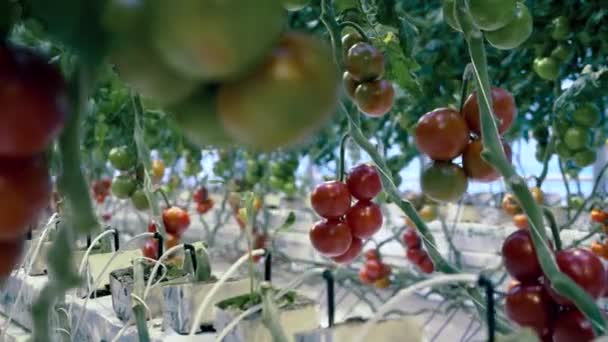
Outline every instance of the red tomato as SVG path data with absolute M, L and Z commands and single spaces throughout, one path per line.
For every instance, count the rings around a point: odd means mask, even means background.
M 393 86 L 390 81 L 381 79 L 374 81 L 361 83 L 356 89 L 355 94 L 355 100 L 360 110 L 364 113 L 372 117 L 381 117 L 390 111 L 394 102 L 395 92 Z
M 0 279 L 4 279 L 9 276 L 11 272 L 14 268 L 19 262 L 21 258 L 23 247 L 23 237 L 18 238 L 13 240 L 0 241 L 0 260 L 3 260 L 0 264 Z
M 417 232 L 417 230 L 413 228 L 407 228 L 404 233 L 403 236 L 403 241 L 405 245 L 408 249 L 417 249 L 421 248 L 421 239 Z
M 377 250 L 369 250 L 365 252 L 365 258 L 368 260 L 378 260 L 379 258 L 379 256 Z
M 208 199 L 201 202 L 197 203 L 196 209 L 199 214 L 204 214 L 208 212 L 211 210 L 214 204 L 213 200 L 209 198 Z
M 364 284 L 370 284 L 374 282 L 372 281 L 367 273 L 367 270 L 364 266 L 359 272 L 359 277 L 360 281 Z
M 377 196 L 382 190 L 382 185 L 380 176 L 375 166 L 368 164 L 360 164 L 351 169 L 349 172 L 346 182 L 351 195 L 358 200 L 370 200 Z
M 143 256 L 153 259 L 158 259 L 159 255 L 158 240 L 154 239 L 147 239 L 142 250 Z
M 603 294 L 606 283 L 606 279 L 605 270 L 601 261 L 598 257 L 588 250 L 579 248 L 572 248 L 574 249 L 563 250 L 556 253 L 556 261 L 561 271 L 568 276 L 586 291 L 589 295 L 595 299 L 599 298 Z M 554 301 L 561 305 L 573 305 L 569 300 L 557 294 L 550 285 L 546 287 Z
M 560 313 L 553 325 L 553 342 L 588 342 L 594 340 L 595 335 L 592 328 L 591 322 L 584 317 L 585 316 L 578 311 L 579 310 L 572 310 Z
M 508 318 L 522 326 L 533 328 L 541 336 L 549 329 L 553 310 L 551 301 L 541 285 L 525 285 L 519 284 L 510 289 L 506 297 L 505 306 L 505 310 Z
M 428 259 L 428 254 L 425 250 L 418 248 L 412 248 L 407 250 L 406 254 L 407 260 L 416 265 L 420 265 L 427 257 Z
M 0 108 L 2 108 L 2 115 L 0 126 L 0 156 L 7 157 L 23 157 L 30 156 L 43 152 L 46 148 L 59 133 L 63 126 L 67 110 L 67 101 L 64 81 L 57 67 L 47 64 L 47 60 L 24 48 L 4 45 L 0 47 Z
M 155 221 L 151 221 L 148 226 L 147 229 L 148 232 L 153 233 L 157 232 L 157 225 Z
M 542 270 L 537 257 L 529 230 L 517 230 L 506 238 L 502 246 L 502 255 L 504 264 L 507 271 L 512 277 L 521 282 L 526 283 L 535 283 L 542 274 Z
M 607 220 L 608 222 L 608 212 L 605 211 L 600 209 L 598 209 L 596 208 L 591 211 L 591 220 L 597 223 L 605 223 Z
M 190 217 L 186 211 L 176 206 L 172 206 L 172 207 L 165 209 L 162 216 L 163 219 L 163 223 L 168 234 L 175 235 L 179 237 L 187 230 L 190 224 Z
M 385 270 L 384 266 L 381 261 L 377 260 L 368 260 L 365 264 L 366 273 L 372 281 L 375 281 L 381 279 L 384 275 L 386 271 Z
M 376 204 L 370 201 L 359 201 L 354 205 L 353 205 L 346 215 L 346 221 L 350 228 L 353 236 L 363 239 L 367 239 L 373 236 L 382 227 L 383 219 L 382 213 L 380 207 Z
M 362 82 L 374 81 L 383 75 L 385 68 L 385 61 L 382 52 L 377 48 L 366 42 L 360 42 L 353 45 L 349 50 L 345 59 L 345 68 L 355 80 Z
M 449 161 L 460 155 L 465 148 L 469 140 L 469 129 L 463 117 L 455 110 L 447 108 L 439 108 L 422 116 L 418 122 L 415 133 L 415 140 L 417 148 L 422 152 L 428 155 L 431 159 L 439 161 Z
M 508 91 L 500 88 L 493 87 L 491 93 L 493 104 L 493 109 L 495 117 L 501 122 L 497 122 L 498 130 L 500 134 L 505 133 L 511 126 L 517 114 L 517 110 L 514 98 Z M 471 131 L 479 135 L 481 133 L 480 116 L 479 107 L 476 92 L 474 92 L 466 100 L 463 110 L 463 115 Z
M 337 181 L 328 181 L 330 182 L 325 182 L 317 186 L 313 191 L 310 198 L 311 204 L 316 213 L 325 218 L 330 219 L 336 219 L 342 217 L 349 210 L 351 202 L 351 195 L 347 187 L 343 182 Z
M 481 154 L 483 147 L 481 139 L 477 139 L 470 142 L 465 149 L 463 153 L 463 168 L 468 177 L 480 182 L 491 182 L 499 179 L 501 175 L 495 168 L 481 158 Z M 512 161 L 512 152 L 510 146 L 505 142 L 503 142 L 503 148 L 509 161 Z
M 434 272 L 434 265 L 431 259 L 427 255 L 427 257 L 422 259 L 422 261 L 418 264 L 421 271 L 422 272 L 426 274 L 430 274 Z
M 344 222 L 336 220 L 323 220 L 314 224 L 309 233 L 310 240 L 314 248 L 323 255 L 330 257 L 334 257 L 339 256 L 347 252 L 351 245 L 353 238 L 349 226 Z
M 338 263 L 342 264 L 346 264 L 351 262 L 357 258 L 362 250 L 363 246 L 363 243 L 361 239 L 354 237 L 353 236 L 351 245 L 347 251 L 343 254 L 332 258 L 332 260 Z
M 193 194 L 193 200 L 197 203 L 202 203 L 206 201 L 209 197 L 208 196 L 208 190 L 204 187 L 200 187 L 200 188 L 196 190 Z
M 28 231 L 28 225 L 36 222 L 38 216 L 48 205 L 51 193 L 51 184 L 46 164 L 43 158 L 37 156 L 23 159 L 14 159 L 0 158 L 0 240 L 14 240 L 23 236 Z

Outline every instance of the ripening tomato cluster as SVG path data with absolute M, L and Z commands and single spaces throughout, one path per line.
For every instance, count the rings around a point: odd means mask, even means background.
M 558 139 L 555 146 L 556 153 L 566 162 L 568 166 L 572 165 L 576 168 L 582 168 L 592 165 L 596 160 L 596 149 L 604 143 L 603 139 L 598 139 L 591 129 L 598 127 L 602 121 L 602 114 L 598 107 L 592 102 L 586 102 L 577 106 L 576 109 L 568 113 L 564 112 L 560 112 L 557 117 L 554 127 L 556 135 Z
M 110 190 L 112 183 L 111 179 L 105 178 L 100 180 L 96 180 L 92 182 L 91 187 L 92 193 L 95 200 L 99 204 L 104 203 L 106 199 L 110 194 Z
M 506 193 L 501 202 L 501 207 L 505 213 L 512 216 L 513 223 L 517 228 L 522 229 L 529 229 L 529 223 L 527 215 L 522 212 L 522 209 L 518 201 L 514 195 L 510 193 Z M 530 191 L 535 202 L 540 205 L 543 205 L 545 201 L 544 194 L 541 189 L 537 187 L 532 187 Z
M 415 132 L 415 140 L 418 150 L 428 156 L 434 162 L 425 168 L 421 177 L 421 188 L 428 197 L 438 201 L 454 201 L 461 197 L 468 187 L 468 179 L 480 182 L 491 182 L 500 178 L 500 174 L 482 158 L 483 142 L 482 144 L 479 104 L 476 92 L 468 97 L 464 104 L 462 113 L 450 108 L 439 108 L 425 114 L 418 121 Z M 497 123 L 498 132 L 502 135 L 510 128 L 517 114 L 517 110 L 513 96 L 505 90 L 500 88 L 492 88 L 491 96 L 493 104 L 493 110 Z M 509 160 L 511 159 L 511 147 L 503 141 L 503 148 Z M 456 158 L 462 156 L 462 167 L 452 162 Z
M 553 81 L 559 77 L 560 69 L 560 63 L 568 63 L 574 56 L 576 50 L 568 40 L 570 38 L 571 28 L 568 18 L 564 16 L 559 16 L 552 20 L 550 27 L 551 37 L 557 44 L 550 47 L 550 53 L 546 54 L 541 50 L 538 56 L 534 59 L 533 68 L 537 75 L 544 80 Z
M 213 208 L 214 202 L 209 196 L 208 191 L 206 187 L 202 186 L 193 193 L 193 199 L 196 204 L 196 209 L 197 213 L 201 214 L 201 215 L 206 213 Z
M 421 272 L 428 274 L 433 273 L 435 269 L 432 261 L 430 257 L 427 252 L 423 248 L 421 239 L 416 230 L 416 229 L 410 227 L 405 230 L 403 237 L 403 242 L 406 249 L 406 257 L 412 264 L 416 265 Z
M 389 265 L 382 262 L 379 255 L 378 251 L 374 250 L 369 250 L 364 254 L 366 260 L 359 273 L 359 279 L 364 284 L 373 284 L 376 288 L 383 289 L 390 286 L 390 277 L 392 269 Z
M 13 266 L 17 263 L 22 251 L 24 237 L 31 224 L 35 223 L 39 215 L 50 203 L 52 188 L 46 160 L 44 154 L 61 131 L 68 111 L 65 84 L 64 80 L 58 68 L 48 63 L 46 58 L 26 48 L 0 41 L 0 224 L 0 257 L 3 261 L 0 268 L 0 279 L 9 274 Z
M 159 241 L 153 238 L 148 238 L 144 244 L 142 248 L 142 253 L 145 257 L 156 260 L 160 257 L 159 252 Z M 165 250 L 169 249 L 179 244 L 181 239 L 180 236 L 175 235 L 168 233 L 167 234 L 164 241 L 164 246 Z M 153 221 L 148 224 L 147 232 L 154 233 L 158 231 L 157 223 Z
M 347 93 L 354 101 L 362 112 L 373 117 L 379 117 L 384 115 L 389 112 L 392 107 L 394 102 L 395 92 L 393 86 L 389 80 L 382 79 L 385 69 L 385 60 L 381 51 L 363 38 L 358 32 L 346 33 L 342 38 L 342 45 L 344 50 L 345 64 L 346 70 L 343 75 L 343 85 Z
M 509 288 L 506 298 L 505 307 L 507 316 L 513 321 L 520 325 L 534 329 L 544 341 L 562 342 L 579 341 L 591 341 L 594 337 L 590 322 L 575 308 L 572 302 L 557 294 L 543 273 L 535 251 L 530 231 L 526 229 L 519 229 L 508 236 L 502 245 L 502 256 L 507 271 L 516 282 Z M 555 252 L 555 259 L 560 270 L 573 280 L 593 298 L 597 299 L 603 295 L 607 289 L 606 271 L 600 259 L 589 250 L 576 248 Z
M 146 210 L 150 207 L 148 198 L 141 185 L 143 176 L 136 174 L 140 171 L 136 168 L 137 164 L 137 159 L 134 152 L 130 150 L 127 146 L 119 146 L 111 149 L 108 155 L 108 159 L 113 168 L 121 172 L 112 179 L 111 187 L 112 193 L 117 199 L 130 199 L 134 207 L 138 210 Z
M 498 49 L 505 50 L 513 49 L 524 43 L 531 36 L 533 29 L 533 20 L 528 8 L 524 3 L 516 0 L 486 1 L 488 0 L 471 0 L 467 2 L 473 25 L 483 32 L 486 39 L 490 44 Z M 443 3 L 443 14 L 446 21 L 452 28 L 458 31 L 463 31 L 457 18 L 456 0 L 445 0 Z
M 346 182 L 336 180 L 323 183 L 317 186 L 311 194 L 310 199 L 313 210 L 324 219 L 316 222 L 310 230 L 309 235 L 313 247 L 321 254 L 339 263 L 349 263 L 357 257 L 362 249 L 364 240 L 371 238 L 382 227 L 383 217 L 379 205 L 371 201 L 382 191 L 380 175 L 374 166 L 367 164 L 361 164 L 350 170 Z M 352 204 L 352 196 L 356 199 L 356 203 Z

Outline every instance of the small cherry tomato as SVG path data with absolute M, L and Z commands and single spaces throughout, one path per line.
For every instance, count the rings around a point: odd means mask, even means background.
M 434 160 L 439 161 L 449 161 L 461 154 L 465 148 L 469 140 L 469 128 L 460 113 L 452 109 L 446 108 L 440 108 L 425 114 L 418 121 L 415 133 L 415 140 L 417 148 Z
M 360 42 L 364 41 L 363 37 L 357 32 L 353 32 L 343 35 L 341 41 L 342 39 L 342 44 L 344 55 L 345 59 L 346 58 L 351 47 Z
M 117 175 L 113 180 L 111 187 L 112 193 L 116 198 L 123 199 L 128 199 L 133 193 L 136 189 L 136 184 L 134 179 L 128 175 Z
M 497 119 L 498 132 L 502 135 L 512 126 L 513 122 L 517 115 L 517 108 L 513 96 L 507 91 L 501 88 L 493 87 L 491 92 L 491 96 L 493 104 L 493 109 L 494 115 Z M 479 105 L 477 96 L 477 92 L 473 92 L 466 100 L 463 110 L 463 115 L 470 130 L 478 135 L 481 135 L 481 129 Z
M 163 217 L 163 223 L 168 234 L 176 235 L 174 236 L 181 237 L 183 233 L 187 230 L 190 225 L 190 218 L 188 213 L 184 210 L 176 206 L 172 206 L 163 210 L 162 219 Z
M 366 260 L 379 260 L 379 256 L 377 250 L 372 249 L 374 250 L 369 250 L 365 252 L 365 256 Z
M 116 147 L 111 149 L 108 156 L 108 159 L 113 167 L 118 170 L 123 171 L 127 171 L 136 166 L 135 165 L 136 161 L 133 155 L 126 146 Z
M 551 322 L 551 318 L 553 310 L 550 299 L 541 285 L 525 285 L 519 284 L 510 289 L 506 296 L 505 305 L 505 310 L 508 318 L 522 326 L 533 328 L 541 337 L 549 329 Z
M 157 260 L 159 256 L 158 240 L 150 238 L 151 239 L 147 239 L 142 250 L 142 255 L 146 257 L 152 259 Z
M 419 214 L 422 219 L 426 222 L 430 222 L 436 219 L 438 215 L 438 210 L 436 205 L 425 204 L 419 211 Z
M 553 324 L 553 342 L 590 342 L 594 340 L 595 336 L 591 322 L 585 318 L 586 317 L 577 310 L 574 309 L 560 313 Z
M 382 228 L 383 218 L 380 207 L 376 204 L 370 201 L 359 201 L 349 209 L 346 215 L 346 221 L 351 230 L 353 236 L 363 239 L 368 239 Z
M 530 227 L 529 224 L 528 217 L 524 214 L 515 214 L 513 217 L 513 222 L 516 227 L 520 229 L 527 229 Z
M 414 228 L 407 228 L 404 233 L 403 236 L 403 241 L 406 248 L 411 249 L 420 249 L 422 244 L 421 239 L 417 232 Z
M 414 265 L 419 266 L 427 257 L 428 259 L 428 254 L 426 251 L 419 248 L 412 248 L 407 250 L 406 255 L 407 260 L 414 264 Z
M 394 102 L 395 92 L 393 86 L 390 81 L 384 80 L 376 80 L 359 84 L 356 89 L 354 98 L 360 110 L 369 116 L 374 117 L 381 117 L 390 111 Z
M 208 191 L 205 187 L 200 187 L 200 188 L 196 190 L 193 194 L 193 200 L 197 203 L 202 203 L 208 199 L 209 198 Z
M 368 284 L 372 284 L 373 282 L 372 280 L 367 273 L 367 272 L 366 268 L 362 268 L 359 272 L 359 278 L 362 283 L 368 285 Z
M 533 68 L 537 75 L 541 78 L 545 80 L 552 81 L 556 80 L 559 76 L 560 68 L 559 62 L 552 57 L 544 57 L 542 58 L 536 58 L 533 63 Z
M 595 208 L 591 210 L 591 220 L 597 223 L 606 223 L 607 220 L 608 222 L 608 212 L 604 210 Z
M 545 200 L 544 194 L 542 190 L 541 189 L 537 187 L 534 187 L 530 189 L 532 196 L 537 204 L 544 204 Z
M 497 30 L 484 32 L 486 38 L 491 45 L 498 49 L 504 50 L 513 49 L 521 45 L 531 36 L 533 29 L 533 20 L 529 10 L 525 4 L 519 1 L 516 6 L 515 18 L 512 20 L 505 26 Z
M 435 268 L 433 263 L 429 256 L 427 255 L 426 257 L 422 259 L 418 266 L 421 272 L 425 273 L 426 274 L 430 274 L 434 272 Z
M 352 237 L 352 242 L 349 248 L 346 252 L 341 255 L 332 258 L 332 260 L 338 263 L 342 264 L 346 264 L 350 263 L 358 257 L 362 250 L 363 244 L 362 240 L 356 237 Z
M 321 254 L 325 256 L 332 257 L 340 256 L 347 252 L 351 245 L 353 239 L 350 227 L 344 222 L 336 220 L 323 220 L 314 224 L 309 233 L 310 240 L 314 248 Z
M 492 31 L 497 30 L 506 26 L 515 18 L 516 8 L 516 0 L 469 0 L 468 5 L 474 24 L 483 31 Z
M 171 234 L 167 234 L 164 242 L 165 246 L 165 250 L 167 250 L 176 246 L 180 243 L 180 237 Z
M 152 174 L 154 178 L 160 179 L 164 176 L 165 172 L 165 165 L 163 161 L 161 160 L 153 160 L 152 163 Z
M 152 221 L 148 224 L 147 231 L 151 233 L 156 233 L 158 230 L 157 225 L 155 221 Z
M 316 213 L 325 218 L 330 219 L 334 219 L 342 217 L 350 209 L 351 203 L 351 195 L 346 184 L 339 181 L 330 181 L 318 185 L 313 191 L 310 198 L 311 204 Z
M 349 192 L 355 198 L 359 200 L 370 200 L 377 196 L 382 190 L 382 185 L 380 176 L 375 166 L 368 164 L 360 164 L 350 170 L 346 181 Z
M 359 42 L 352 46 L 349 50 L 345 60 L 345 65 L 346 69 L 352 76 L 356 80 L 362 82 L 366 82 L 375 80 L 379 78 L 384 74 L 385 62 L 383 54 L 379 49 L 368 43 L 364 42 Z
M 344 71 L 343 76 L 343 80 L 342 78 L 344 88 L 347 94 L 350 98 L 355 98 L 355 93 L 357 88 L 360 84 L 360 82 L 354 79 L 350 73 Z
M 530 235 L 530 230 L 517 230 L 508 236 L 503 243 L 502 248 L 502 252 L 503 262 L 509 275 L 520 282 L 525 283 L 535 283 L 542 274 L 542 270 Z
M 142 189 L 136 189 L 131 196 L 131 200 L 133 204 L 136 209 L 141 211 L 149 209 L 150 204 L 149 203 L 148 199 L 145 193 Z
M 377 260 L 368 260 L 365 264 L 365 268 L 367 273 L 369 277 L 372 281 L 375 281 L 383 277 L 385 272 L 384 267 L 381 261 Z

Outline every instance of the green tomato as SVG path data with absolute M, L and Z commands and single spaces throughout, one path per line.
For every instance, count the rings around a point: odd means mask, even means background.
M 565 44 L 561 43 L 560 43 L 553 49 L 551 53 L 551 57 L 557 60 L 564 62 L 566 62 L 573 58 L 574 52 L 573 48 Z
M 231 145 L 232 140 L 227 134 L 220 120 L 216 110 L 216 92 L 214 89 L 202 87 L 191 96 L 185 100 L 169 108 L 169 111 L 174 114 L 173 118 L 176 125 L 191 142 L 202 148 L 212 146 L 226 146 Z
M 457 20 L 456 15 L 456 7 L 455 0 L 444 0 L 442 5 L 443 17 L 445 22 L 452 28 L 457 31 L 462 31 L 462 30 Z
M 282 0 L 283 5 L 286 10 L 291 11 L 296 11 L 300 10 L 304 8 L 310 4 L 310 0 Z
M 570 127 L 566 132 L 563 138 L 565 144 L 570 150 L 575 151 L 579 150 L 587 146 L 591 137 L 587 130 L 580 127 Z
M 551 57 L 546 57 L 542 58 L 536 58 L 534 61 L 533 67 L 538 76 L 546 80 L 552 81 L 557 79 L 559 75 L 559 65 L 557 61 Z
M 134 206 L 137 210 L 143 211 L 149 209 L 149 202 L 147 197 L 145 193 L 142 189 L 138 189 L 133 192 L 131 196 L 131 200 Z
M 494 31 L 504 27 L 514 19 L 516 14 L 517 2 L 516 0 L 469 0 L 468 3 L 469 8 L 474 24 L 482 30 L 489 31 Z
M 423 171 L 421 178 L 421 190 L 430 198 L 437 201 L 441 201 L 452 202 L 457 200 L 465 193 L 468 186 L 467 176 L 462 168 L 449 162 L 434 162 Z
M 576 166 L 582 168 L 592 165 L 596 160 L 596 152 L 589 148 L 586 148 L 582 150 L 575 153 L 573 157 L 573 160 Z
M 587 102 L 589 103 L 585 103 L 576 109 L 576 111 L 572 114 L 572 118 L 575 123 L 582 126 L 587 127 L 594 127 L 600 124 L 601 120 L 601 114 L 599 109 L 592 103 Z
M 126 199 L 130 197 L 136 189 L 136 185 L 135 180 L 131 177 L 127 175 L 120 175 L 115 177 L 112 181 L 111 190 L 114 196 L 120 199 Z
M 584 203 L 584 199 L 582 197 L 578 196 L 571 196 L 569 200 L 569 204 L 572 208 L 573 209 L 577 210 L 581 208 L 582 207 Z
M 519 46 L 529 38 L 533 29 L 533 22 L 532 17 L 527 7 L 522 3 L 517 3 L 517 7 L 515 17 L 509 24 L 497 30 L 485 32 L 485 36 L 489 43 L 498 49 L 506 50 L 515 48 Z
M 573 153 L 563 141 L 559 141 L 556 143 L 555 150 L 557 155 L 561 158 L 567 160 L 573 157 Z
M 551 37 L 555 40 L 562 41 L 567 39 L 570 33 L 570 27 L 569 23 L 568 18 L 564 16 L 556 17 L 552 22 L 552 28 Z
M 286 17 L 280 1 L 274 0 L 245 1 L 239 0 L 180 0 L 178 6 L 174 0 L 154 0 L 151 5 L 155 23 L 152 38 L 165 60 L 175 69 L 185 75 L 202 80 L 211 81 L 234 79 L 245 73 L 264 59 L 276 44 L 284 27 Z
M 113 167 L 118 170 L 123 171 L 127 171 L 131 169 L 135 166 L 136 161 L 134 155 L 130 152 L 126 146 L 122 146 L 120 147 L 116 147 L 110 150 L 108 157 L 108 159 Z

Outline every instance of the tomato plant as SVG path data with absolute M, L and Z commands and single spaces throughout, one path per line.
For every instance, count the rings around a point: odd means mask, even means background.
M 490 31 L 494 31 L 502 28 L 509 24 L 515 18 L 516 10 L 516 0 L 508 0 L 504 1 L 500 0 L 492 0 L 488 1 L 480 0 L 471 0 L 468 4 L 472 18 L 476 26 L 483 30 Z
M 586 342 L 594 340 L 595 336 L 590 322 L 577 310 L 570 310 L 560 313 L 554 323 L 553 332 L 553 342 L 564 342 L 575 341 Z
M 418 122 L 415 133 L 415 139 L 417 148 L 423 153 L 427 154 L 432 160 L 449 161 L 461 154 L 465 148 L 469 140 L 469 129 L 466 122 L 458 112 L 452 109 L 446 108 L 439 108 L 422 116 Z
M 116 147 L 109 151 L 108 159 L 113 167 L 119 170 L 123 171 L 127 171 L 135 167 L 135 163 L 136 161 L 132 152 L 125 146 Z
M 114 196 L 120 199 L 126 199 L 130 197 L 135 191 L 137 186 L 134 179 L 128 175 L 120 175 L 113 178 L 111 189 Z

